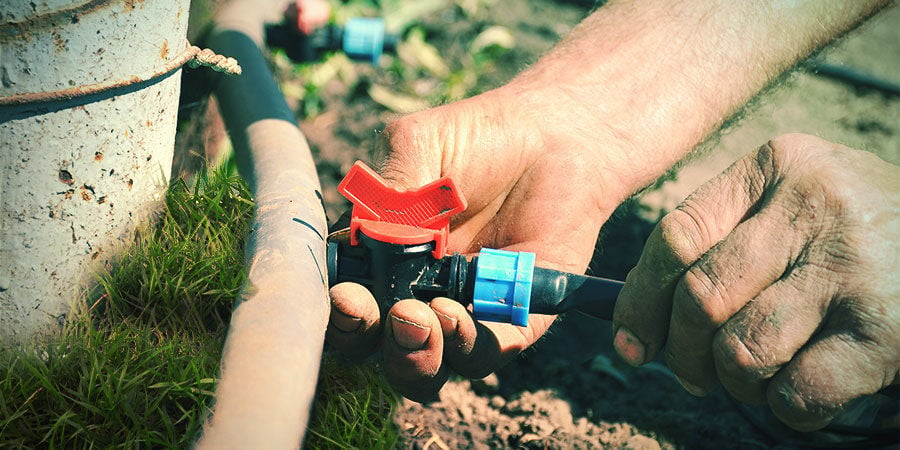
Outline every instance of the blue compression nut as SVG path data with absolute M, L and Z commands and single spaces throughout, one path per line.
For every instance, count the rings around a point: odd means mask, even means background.
M 343 51 L 352 58 L 368 60 L 373 64 L 377 64 L 383 52 L 385 33 L 385 28 L 383 20 L 379 18 L 351 18 L 345 23 L 343 33 Z
M 481 250 L 477 260 L 473 297 L 473 311 L 475 319 L 507 323 L 519 326 L 527 327 L 535 259 L 535 253 L 506 251 L 485 248 Z

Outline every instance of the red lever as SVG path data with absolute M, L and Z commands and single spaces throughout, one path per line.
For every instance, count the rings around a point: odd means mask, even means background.
M 338 191 L 353 204 L 350 228 L 350 245 L 358 245 L 357 231 L 362 230 L 367 236 L 384 242 L 407 245 L 415 245 L 435 241 L 433 256 L 439 259 L 445 255 L 449 231 L 449 217 L 466 209 L 466 202 L 449 177 L 442 178 L 419 188 L 403 191 L 389 187 L 383 179 L 361 161 L 357 161 L 338 186 Z

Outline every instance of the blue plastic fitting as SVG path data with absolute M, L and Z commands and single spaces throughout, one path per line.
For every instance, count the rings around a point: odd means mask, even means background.
M 477 261 L 472 303 L 474 316 L 478 320 L 508 323 L 519 326 L 527 327 L 535 259 L 535 253 L 506 251 L 485 248 L 481 250 Z
M 343 28 L 343 51 L 353 58 L 369 60 L 373 65 L 377 64 L 383 52 L 385 36 L 385 27 L 382 18 L 351 18 L 345 24 Z

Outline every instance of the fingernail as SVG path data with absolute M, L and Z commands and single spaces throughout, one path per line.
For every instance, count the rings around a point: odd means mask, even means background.
M 676 380 L 682 385 L 684 389 L 688 391 L 691 394 L 697 397 L 701 397 L 706 395 L 706 391 L 688 382 L 687 382 L 677 375 L 675 375 Z
M 361 318 L 353 317 L 345 314 L 333 308 L 331 309 L 330 319 L 331 323 L 339 330 L 345 332 L 352 332 L 357 330 L 361 326 L 362 320 Z
M 441 326 L 443 337 L 450 337 L 456 334 L 458 323 L 457 319 L 443 313 L 439 311 L 435 310 L 435 312 L 439 320 Z
M 645 355 L 645 346 L 631 331 L 624 327 L 620 327 L 615 336 L 614 341 L 614 345 L 617 352 L 627 363 L 633 366 L 637 366 L 644 363 Z
M 391 315 L 391 332 L 396 343 L 401 347 L 408 350 L 417 350 L 422 349 L 430 334 L 431 329 L 401 318 Z

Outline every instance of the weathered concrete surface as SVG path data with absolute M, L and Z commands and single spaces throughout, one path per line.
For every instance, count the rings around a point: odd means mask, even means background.
M 168 183 L 176 123 L 180 70 L 166 76 L 100 94 L 63 101 L 0 107 L 0 343 L 23 343 L 58 329 L 72 309 L 79 305 L 96 270 L 111 262 L 122 245 L 130 240 L 136 227 L 157 210 Z M 45 92 L 127 78 L 132 75 L 148 73 L 170 61 L 185 49 L 189 1 L 104 1 L 46 0 L 31 2 L 2 2 L 0 11 L 0 97 Z

